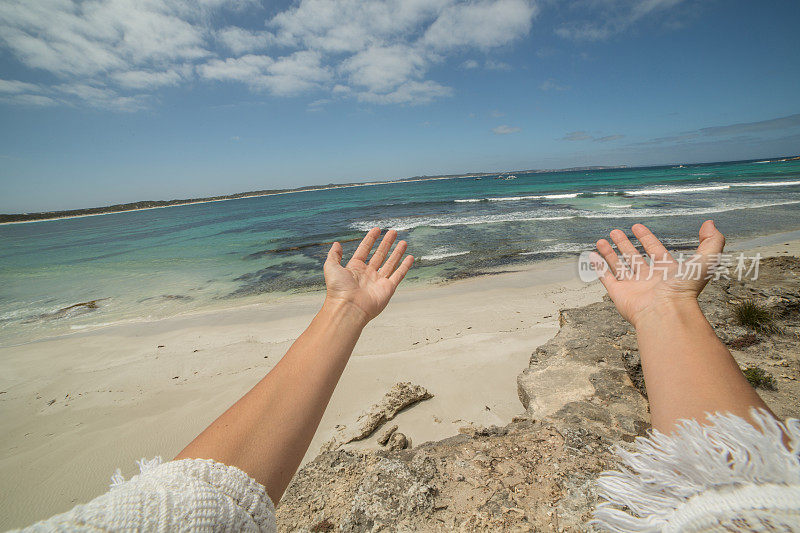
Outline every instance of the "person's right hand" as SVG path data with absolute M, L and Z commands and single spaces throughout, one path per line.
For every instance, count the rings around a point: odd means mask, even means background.
M 333 243 L 324 266 L 324 273 L 327 290 L 326 302 L 334 304 L 343 304 L 358 311 L 364 319 L 364 323 L 376 317 L 387 305 L 397 287 L 413 264 L 415 258 L 410 255 L 402 258 L 407 248 L 406 241 L 401 240 L 389 255 L 391 247 L 397 236 L 397 231 L 389 230 L 368 262 L 369 253 L 380 234 L 380 229 L 376 227 L 368 232 L 345 267 L 341 265 L 343 250 L 339 242 Z
M 646 316 L 656 314 L 664 306 L 687 301 L 694 302 L 707 283 L 707 275 L 718 260 L 725 243 L 724 235 L 717 230 L 713 221 L 707 220 L 700 228 L 699 235 L 700 243 L 694 256 L 686 261 L 682 268 L 653 233 L 641 223 L 632 227 L 633 232 L 653 262 L 652 266 L 648 265 L 622 230 L 614 229 L 610 235 L 622 255 L 622 260 L 606 239 L 600 239 L 596 244 L 600 256 L 593 254 L 592 262 L 602 282 L 621 315 L 635 327 Z

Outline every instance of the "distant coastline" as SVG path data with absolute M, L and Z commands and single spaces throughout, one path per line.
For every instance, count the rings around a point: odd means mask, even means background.
M 259 197 L 344 188 L 396 184 L 413 182 L 451 179 L 474 178 L 504 174 L 519 173 L 538 173 L 629 168 L 623 164 L 619 166 L 590 166 L 551 170 L 521 170 L 430 176 L 418 176 L 393 180 L 305 186 L 291 189 L 270 189 L 244 192 L 227 195 L 185 199 L 136 201 L 128 203 L 97 207 L 68 210 L 11 214 L 0 214 L 0 224 L 9 224 L 84 217 L 179 206 Z
M 318 185 L 305 186 L 291 189 L 268 189 L 207 197 L 183 199 L 141 201 L 97 207 L 67 210 L 27 213 L 0 214 L 0 224 L 11 224 L 102 215 L 126 212 L 232 200 L 286 194 L 345 188 L 396 184 L 422 181 L 473 178 L 510 174 L 554 173 L 575 171 L 627 169 L 632 167 L 623 164 L 614 166 L 588 166 L 552 169 L 504 170 L 505 171 L 428 176 L 418 176 L 393 180 L 353 183 Z M 765 159 L 770 162 L 800 160 L 800 156 Z M 657 165 L 653 168 L 668 167 L 674 165 Z M 695 163 L 700 165 L 714 163 Z

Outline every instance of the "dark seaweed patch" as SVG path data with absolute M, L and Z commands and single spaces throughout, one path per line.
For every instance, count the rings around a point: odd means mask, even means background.
M 247 255 L 243 258 L 247 260 L 257 259 L 270 254 L 277 254 L 295 251 L 299 251 L 308 248 L 323 246 L 331 246 L 335 241 L 325 241 L 323 242 L 316 242 L 281 248 L 269 249 L 256 252 Z M 354 238 L 339 240 L 340 243 L 347 243 L 361 240 L 362 236 L 357 238 Z
M 39 320 L 53 320 L 78 316 L 95 311 L 100 307 L 97 302 L 109 299 L 107 298 L 93 300 L 79 303 L 68 306 L 51 313 L 44 313 L 28 319 L 23 322 L 26 323 L 30 323 Z

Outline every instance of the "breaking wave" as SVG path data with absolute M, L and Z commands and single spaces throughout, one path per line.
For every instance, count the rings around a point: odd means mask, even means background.
M 357 221 L 350 224 L 351 229 L 363 231 L 376 227 L 401 231 L 422 227 L 449 227 L 454 226 L 536 221 L 560 221 L 578 218 L 599 219 L 644 218 L 703 215 L 746 209 L 754 209 L 786 205 L 800 204 L 800 200 L 781 202 L 721 205 L 707 208 L 695 208 L 691 207 L 667 209 L 648 208 L 636 209 L 621 209 L 611 212 L 569 211 L 562 215 L 549 215 L 540 211 L 520 211 L 498 214 L 476 215 L 447 215 L 412 217 L 399 217 L 394 219 Z

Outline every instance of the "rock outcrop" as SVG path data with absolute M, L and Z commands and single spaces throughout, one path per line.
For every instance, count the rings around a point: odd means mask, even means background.
M 392 419 L 402 410 L 419 402 L 434 397 L 425 387 L 408 382 L 398 382 L 386 393 L 381 401 L 373 405 L 355 421 L 354 428 L 347 430 L 342 434 L 335 437 L 323 445 L 323 451 L 335 450 L 344 444 L 365 439 L 371 435 L 386 422 Z M 399 443 L 394 444 L 395 449 L 401 449 L 407 446 L 398 447 Z M 389 431 L 388 442 L 393 435 Z
M 505 427 L 480 428 L 465 434 L 403 450 L 336 450 L 323 453 L 300 470 L 278 506 L 278 522 L 280 531 L 561 531 L 583 531 L 597 500 L 593 487 L 598 473 L 615 465 L 614 445 L 624 445 L 648 430 L 648 409 L 635 336 L 630 326 L 621 319 L 608 299 L 584 307 L 560 312 L 560 333 L 535 351 L 518 379 L 518 393 L 526 414 Z M 728 344 L 740 365 L 760 367 L 775 378 L 776 390 L 759 391 L 778 417 L 800 417 L 800 258 L 783 257 L 763 260 L 759 280 L 742 282 L 723 280 L 712 283 L 701 296 L 701 305 L 720 338 Z M 772 309 L 776 327 L 769 333 L 750 331 L 734 322 L 733 306 L 751 298 Z

